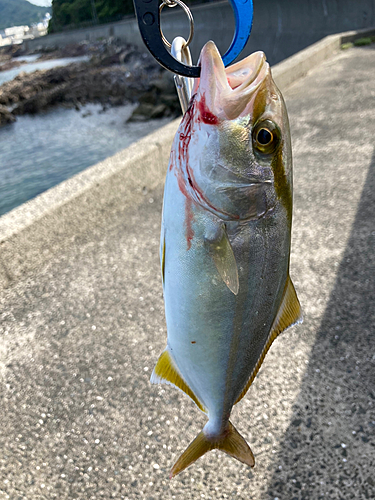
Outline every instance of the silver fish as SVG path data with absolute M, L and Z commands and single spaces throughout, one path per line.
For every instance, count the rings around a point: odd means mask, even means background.
M 246 393 L 256 375 L 273 340 L 285 329 L 301 321 L 301 309 L 289 272 L 292 213 L 292 158 L 289 125 L 284 101 L 272 78 L 270 69 L 263 52 L 257 52 L 226 69 L 214 42 L 208 42 L 202 50 L 200 58 L 201 76 L 195 84 L 190 105 L 181 122 L 173 144 L 165 187 L 160 248 L 165 307 L 168 336 L 166 349 L 161 355 L 151 377 L 151 383 L 170 383 L 185 392 L 208 417 L 208 422 L 172 468 L 171 477 L 180 472 L 209 450 L 220 449 L 244 463 L 254 466 L 254 457 L 248 444 L 229 421 L 232 408 Z

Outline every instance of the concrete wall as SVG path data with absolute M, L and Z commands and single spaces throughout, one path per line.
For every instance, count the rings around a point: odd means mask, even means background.
M 241 57 L 257 50 L 263 50 L 271 64 L 275 64 L 328 35 L 349 30 L 356 30 L 375 26 L 375 0 L 254 0 L 254 24 L 250 39 Z M 229 2 L 216 2 L 197 6 L 192 8 L 195 24 L 195 36 L 191 47 L 195 62 L 205 41 L 213 39 L 223 54 L 229 46 L 234 32 L 234 16 Z M 28 47 L 33 50 L 40 46 L 60 46 L 84 40 L 96 40 L 103 37 L 116 36 L 130 43 L 143 46 L 135 18 L 124 21 L 78 30 L 54 34 L 27 42 Z M 164 8 L 162 16 L 163 29 L 168 39 L 172 40 L 176 36 L 181 35 L 187 37 L 189 28 L 187 19 L 182 10 L 177 7 L 173 9 Z

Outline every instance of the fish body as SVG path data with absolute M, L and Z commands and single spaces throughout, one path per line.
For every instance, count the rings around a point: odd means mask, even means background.
M 182 120 L 173 143 L 165 186 L 161 235 L 161 258 L 165 307 L 168 336 L 166 350 L 162 353 L 151 377 L 153 383 L 169 383 L 185 391 L 209 419 L 203 430 L 183 454 L 172 469 L 172 475 L 177 474 L 210 449 L 219 448 L 245 463 L 254 466 L 254 457 L 246 442 L 229 421 L 231 409 L 244 395 L 251 384 L 272 342 L 280 332 L 301 320 L 300 306 L 289 273 L 292 208 L 292 163 L 289 125 L 284 101 L 274 83 L 264 53 L 258 52 L 225 70 L 220 56 L 213 42 L 207 42 L 200 56 L 201 76 L 195 85 L 190 105 Z

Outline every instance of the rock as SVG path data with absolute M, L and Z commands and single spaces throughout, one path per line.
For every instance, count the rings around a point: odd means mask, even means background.
M 153 118 L 180 114 L 180 108 L 172 75 L 160 67 L 149 54 L 135 47 L 115 39 L 98 41 L 73 45 L 46 55 L 45 58 L 52 58 L 86 54 L 92 56 L 90 62 L 82 62 L 31 73 L 20 73 L 15 79 L 0 86 L 0 105 L 14 107 L 12 115 L 34 114 L 56 105 L 75 107 L 78 111 L 82 105 L 89 103 L 99 103 L 104 106 L 115 106 L 136 102 L 140 103 L 130 120 L 145 120 Z M 2 61 L 10 61 L 8 53 L 4 53 Z
M 155 105 L 157 102 L 157 94 L 155 89 L 152 89 L 152 90 L 141 95 L 138 102 L 143 103 Z
M 154 106 L 151 104 L 144 103 L 140 103 L 136 109 L 133 112 L 128 121 L 143 121 L 151 119 L 151 115 L 152 115 L 154 110 Z
M 18 67 L 22 64 L 25 64 L 26 61 L 15 61 L 11 60 L 6 62 L 5 62 L 0 65 L 0 71 L 7 71 L 16 67 Z
M 166 115 L 169 110 L 165 104 L 160 104 L 155 106 L 150 116 L 151 119 L 155 119 L 160 118 Z
M 109 97 L 108 101 L 111 106 L 115 107 L 123 105 L 125 100 L 125 96 L 113 96 Z
M 181 113 L 181 107 L 178 96 L 176 90 L 175 93 L 170 95 L 160 95 L 159 100 L 162 104 L 163 104 L 170 110 L 171 114 L 177 115 Z
M 0 126 L 3 126 L 12 123 L 16 121 L 16 117 L 4 106 L 0 106 Z
M 175 86 L 173 76 L 171 73 L 165 70 L 161 75 L 160 78 L 151 81 L 151 85 L 156 88 L 159 93 L 164 95 L 173 93 L 175 90 Z

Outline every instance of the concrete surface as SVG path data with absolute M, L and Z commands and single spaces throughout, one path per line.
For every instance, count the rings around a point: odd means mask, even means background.
M 232 422 L 248 440 L 255 454 L 256 466 L 253 471 L 221 453 L 211 452 L 173 481 L 167 479 L 171 465 L 204 424 L 205 418 L 186 397 L 172 388 L 151 386 L 147 380 L 166 340 L 158 258 L 158 248 L 162 187 L 146 177 L 143 191 L 128 192 L 92 216 L 98 218 L 81 224 L 69 246 L 52 254 L 46 265 L 28 276 L 8 283 L 8 288 L 0 290 L 0 331 L 1 415 L 0 498 L 21 499 L 187 499 L 320 500 L 375 499 L 374 467 L 375 463 L 374 300 L 375 239 L 374 214 L 375 202 L 375 100 L 375 45 L 337 53 L 285 92 L 292 130 L 295 168 L 293 246 L 290 269 L 305 313 L 305 324 L 282 335 L 275 343 L 249 393 L 233 411 Z
M 277 63 L 314 43 L 328 35 L 349 30 L 359 30 L 375 26 L 375 8 L 373 0 L 294 0 L 254 0 L 254 21 L 251 36 L 241 56 L 247 55 L 257 50 L 262 50 L 268 55 L 268 59 L 272 65 Z M 212 39 L 217 43 L 220 51 L 224 53 L 230 45 L 234 32 L 234 15 L 229 1 L 216 1 L 192 7 L 195 26 L 195 32 L 191 48 L 194 62 L 197 61 L 200 51 L 205 42 Z M 53 34 L 25 42 L 32 51 L 38 47 L 63 46 L 73 42 L 79 42 L 83 40 L 95 40 L 114 36 L 139 46 L 144 46 L 134 17 L 123 21 L 95 26 L 88 28 Z M 164 8 L 162 15 L 162 27 L 169 41 L 178 36 L 189 37 L 189 23 L 183 10 L 178 7 L 171 9 Z
M 311 70 L 333 55 L 337 51 L 341 49 L 342 44 L 354 41 L 361 38 L 375 36 L 375 28 L 362 30 L 350 31 L 328 36 L 291 56 L 285 60 L 272 67 L 273 76 L 278 87 L 284 92 L 288 87 L 307 74 Z

